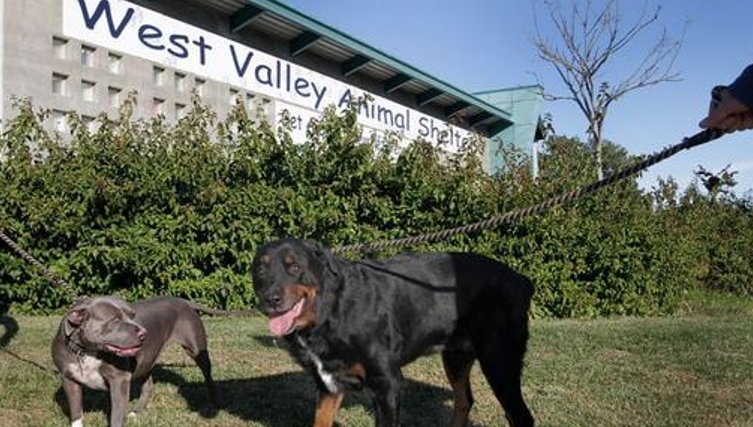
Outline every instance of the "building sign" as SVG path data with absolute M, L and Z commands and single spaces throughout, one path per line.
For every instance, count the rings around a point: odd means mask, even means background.
M 300 120 L 301 129 L 305 130 L 304 117 L 307 121 L 332 103 L 342 109 L 352 101 L 367 99 L 359 109 L 359 122 L 369 129 L 398 132 L 405 139 L 412 140 L 421 137 L 454 151 L 475 134 L 428 115 L 311 70 L 123 0 L 61 0 L 63 4 L 63 31 L 64 35 L 208 78 L 256 92 L 277 100 Z

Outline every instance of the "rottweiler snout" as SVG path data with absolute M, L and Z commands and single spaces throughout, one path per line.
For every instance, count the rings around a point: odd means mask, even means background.
M 269 310 L 273 310 L 275 311 L 281 308 L 284 303 L 284 299 L 280 291 L 273 291 L 267 293 L 264 298 L 264 303 L 265 301 L 266 306 Z

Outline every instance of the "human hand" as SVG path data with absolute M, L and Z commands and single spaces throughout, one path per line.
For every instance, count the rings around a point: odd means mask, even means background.
M 733 96 L 728 89 L 723 89 L 720 94 L 720 100 L 712 100 L 710 104 L 708 116 L 699 123 L 700 128 L 711 128 L 731 132 L 753 128 L 753 111 Z

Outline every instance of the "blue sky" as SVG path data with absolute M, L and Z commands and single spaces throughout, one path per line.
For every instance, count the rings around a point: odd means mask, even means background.
M 460 2 L 428 0 L 385 0 L 369 2 L 346 0 L 280 0 L 292 7 L 449 83 L 468 92 L 539 83 L 551 92 L 562 92 L 561 82 L 549 66 L 537 57 L 531 41 L 534 31 L 534 0 L 468 0 Z M 704 117 L 708 102 L 708 93 L 715 84 L 730 84 L 748 63 L 753 63 L 753 2 L 746 0 L 674 0 L 662 2 L 647 1 L 648 7 L 662 6 L 659 23 L 612 67 L 616 75 L 640 57 L 641 49 L 646 49 L 659 31 L 665 28 L 672 35 L 679 36 L 685 31 L 684 42 L 674 68 L 681 74 L 681 82 L 667 83 L 630 93 L 613 105 L 605 127 L 605 137 L 621 145 L 634 154 L 653 153 L 698 131 L 697 123 Z M 736 193 L 753 195 L 753 130 L 726 136 L 715 142 L 681 153 L 649 170 L 640 181 L 645 188 L 650 188 L 658 177 L 673 176 L 684 188 L 694 177 L 693 172 L 700 165 L 715 173 L 729 164 L 738 172 Z M 544 111 L 552 114 L 557 133 L 584 138 L 585 122 L 575 105 L 567 101 L 545 102 Z M 645 5 L 642 0 L 622 0 L 621 6 L 627 23 Z

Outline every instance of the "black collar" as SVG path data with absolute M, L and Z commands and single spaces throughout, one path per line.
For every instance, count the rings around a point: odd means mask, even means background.
M 73 340 L 72 341 L 72 336 L 78 331 L 74 331 L 71 335 L 67 335 L 65 338 L 65 343 L 67 348 L 73 352 L 79 359 L 87 355 L 94 355 L 98 352 L 94 351 L 88 350 Z

